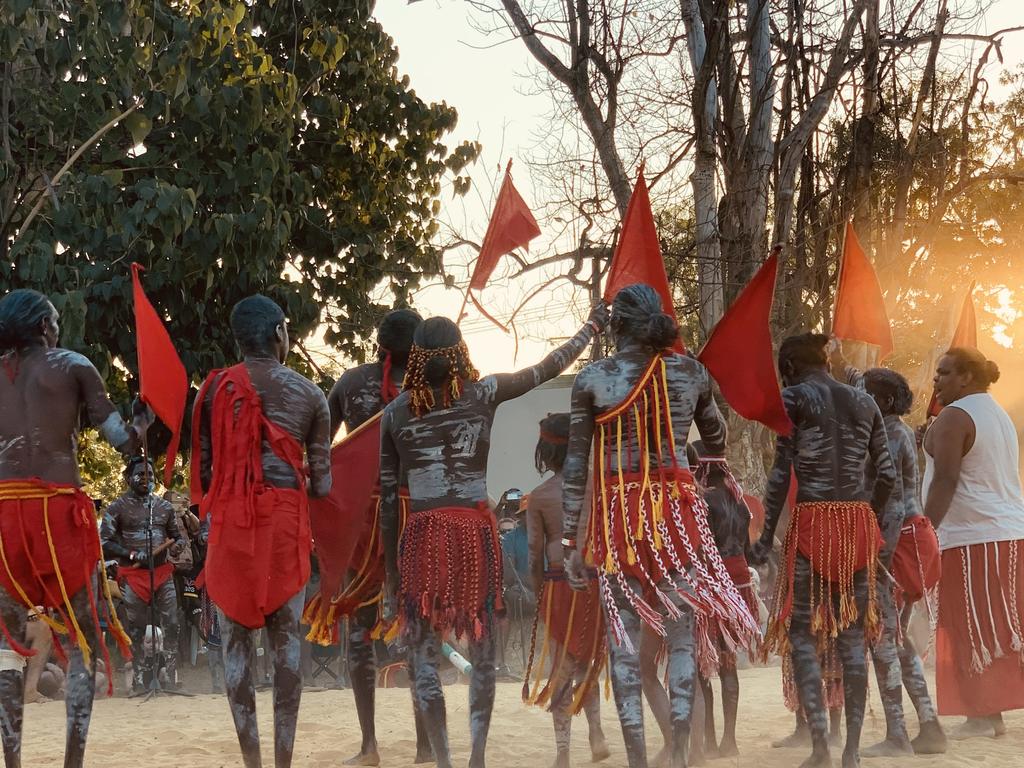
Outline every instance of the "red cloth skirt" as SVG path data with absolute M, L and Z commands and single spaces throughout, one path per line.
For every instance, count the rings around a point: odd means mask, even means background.
M 310 556 L 312 549 L 307 494 L 305 490 L 261 486 L 255 492 L 252 526 L 246 525 L 244 514 L 234 514 L 237 510 L 211 509 L 211 525 L 217 529 L 216 540 L 211 536 L 204 573 L 206 586 L 211 599 L 232 620 L 250 629 L 263 628 L 266 618 L 303 589 L 310 576 Z
M 502 590 L 502 559 L 494 515 L 482 504 L 476 508 L 445 507 L 409 513 L 399 547 L 399 621 L 406 630 L 415 622 L 424 621 L 439 634 L 453 633 L 458 639 L 468 632 L 475 640 L 483 637 L 490 627 L 490 617 L 503 611 Z
M 596 579 L 590 581 L 586 591 L 577 591 L 571 588 L 562 568 L 546 571 L 532 634 L 528 665 L 523 690 L 523 698 L 527 703 L 544 706 L 560 701 L 562 691 L 553 690 L 553 684 L 560 681 L 565 686 L 573 685 L 574 673 L 580 681 L 573 690 L 573 700 L 569 710 L 574 714 L 581 710 L 588 693 L 596 687 L 607 657 L 605 621 L 599 589 Z M 550 658 L 550 673 L 546 674 Z
M 902 604 L 915 603 L 938 586 L 942 569 L 938 541 L 931 521 L 923 515 L 916 515 L 904 521 L 893 557 L 892 574 L 899 587 L 899 599 Z
M 150 582 L 149 570 L 145 568 L 118 567 L 118 579 L 128 585 L 131 589 L 146 605 L 151 601 Z M 173 577 L 174 567 L 172 563 L 168 562 L 157 567 L 153 574 L 153 590 L 158 590 Z
M 937 707 L 939 714 L 978 717 L 1024 708 L 1024 654 L 1022 648 L 1024 617 L 1024 570 L 1019 562 L 1024 550 L 1024 539 L 951 548 L 942 552 L 938 624 L 936 638 L 936 673 Z

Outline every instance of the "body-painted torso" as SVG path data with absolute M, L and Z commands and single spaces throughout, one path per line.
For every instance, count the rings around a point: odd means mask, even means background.
M 101 538 L 106 554 L 121 548 L 147 553 L 150 512 L 147 499 L 129 491 L 110 504 L 104 511 L 101 529 Z M 152 547 L 156 549 L 169 540 L 179 541 L 183 539 L 176 512 L 172 504 L 154 495 L 152 499 L 153 519 Z M 156 557 L 157 566 L 167 560 L 167 551 Z

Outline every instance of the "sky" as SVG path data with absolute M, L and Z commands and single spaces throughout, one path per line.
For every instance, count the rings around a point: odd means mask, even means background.
M 404 0 L 378 0 L 375 15 L 400 48 L 399 70 L 410 77 L 412 86 L 421 97 L 433 101 L 444 101 L 458 109 L 459 123 L 449 143 L 465 140 L 479 141 L 483 146 L 481 157 L 471 172 L 474 188 L 466 198 L 456 198 L 448 187 L 443 194 L 441 218 L 443 229 L 458 231 L 479 242 L 485 232 L 490 208 L 506 161 L 511 158 L 516 186 L 535 211 L 545 203 L 545 189 L 533 181 L 527 161 L 537 143 L 537 134 L 544 129 L 550 101 L 538 86 L 544 84 L 523 44 L 506 33 L 487 36 L 476 27 L 490 20 L 463 0 L 422 0 L 408 5 Z M 461 326 L 477 367 L 484 373 L 508 370 L 534 363 L 559 341 L 572 334 L 588 312 L 586 296 L 574 291 L 544 292 L 530 303 L 517 340 L 492 326 L 473 309 Z M 526 290 L 524 281 L 507 281 L 508 269 L 499 269 L 482 299 L 499 318 L 506 317 Z M 432 286 L 416 296 L 416 306 L 427 313 L 456 317 L 463 300 L 461 291 Z M 996 0 L 989 12 L 976 20 L 977 32 L 992 31 L 1020 24 L 1020 0 Z M 465 286 L 472 252 L 464 251 L 449 254 L 445 264 L 457 281 Z M 1024 60 L 1024 33 L 1017 33 L 1004 48 L 1005 66 L 1012 67 Z M 531 247 L 531 258 L 546 255 L 552 246 L 552 234 L 546 231 Z

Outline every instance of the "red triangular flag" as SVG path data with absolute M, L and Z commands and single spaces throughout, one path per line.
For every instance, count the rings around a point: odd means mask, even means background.
M 514 186 L 510 172 L 511 160 L 509 162 L 474 269 L 469 285 L 470 289 L 480 290 L 484 288 L 500 258 L 518 247 L 528 248 L 528 242 L 540 234 L 540 229 L 529 208 Z
M 320 572 L 320 594 L 323 601 L 329 601 L 339 593 L 344 577 L 352 562 L 357 544 L 362 538 L 365 526 L 373 524 L 372 516 L 368 515 L 379 478 L 380 436 L 380 420 L 381 412 L 342 439 L 331 451 L 332 490 L 327 497 L 310 499 L 310 521 Z M 375 551 L 371 556 L 380 557 Z
M 977 320 L 973 297 L 976 281 L 972 281 L 963 302 L 957 325 L 948 348 L 962 347 L 978 349 L 977 333 Z M 933 391 L 928 410 L 927 416 L 937 416 L 943 407 L 938 403 L 936 395 Z
M 716 380 L 724 398 L 735 411 L 746 419 L 760 422 L 779 434 L 790 435 L 793 426 L 783 405 L 773 353 L 769 321 L 773 302 L 779 249 L 775 249 L 715 326 L 707 342 L 698 357 Z
M 854 230 L 852 222 L 848 222 L 845 237 L 833 319 L 832 334 L 838 338 L 863 342 L 879 347 L 879 362 L 887 357 L 894 349 L 893 337 L 884 304 L 883 296 L 874 268 L 862 248 Z
M 134 262 L 131 266 L 133 283 L 133 295 L 140 390 L 139 396 L 172 433 L 165 460 L 164 485 L 170 486 L 179 443 L 182 420 L 185 412 L 188 392 L 188 379 L 186 371 L 160 318 L 144 293 L 139 276 L 144 267 Z
M 649 193 L 642 166 L 626 212 L 616 250 L 613 256 L 604 293 L 604 300 L 610 304 L 621 289 L 633 284 L 642 283 L 649 285 L 656 290 L 661 298 L 663 311 L 676 318 L 673 299 L 669 286 L 651 207 Z M 680 353 L 685 349 L 680 339 L 673 348 Z

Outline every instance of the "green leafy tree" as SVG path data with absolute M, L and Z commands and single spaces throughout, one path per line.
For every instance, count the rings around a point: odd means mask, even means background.
M 8 0 L 0 8 L 0 290 L 32 286 L 52 296 L 63 317 L 63 344 L 85 352 L 111 380 L 130 378 L 136 361 L 131 321 L 129 262 L 144 264 L 146 292 L 163 313 L 189 374 L 201 374 L 236 357 L 227 317 L 236 301 L 259 290 L 284 306 L 295 338 L 302 339 L 324 322 L 328 342 L 359 358 L 362 342 L 384 309 L 367 298 L 383 282 L 400 303 L 423 275 L 439 271 L 439 254 L 432 243 L 442 176 L 454 174 L 458 191 L 469 183 L 457 174 L 476 156 L 476 145 L 447 146 L 444 141 L 457 119 L 448 105 L 423 102 L 396 70 L 396 46 L 372 17 L 372 2 L 283 1 L 181 3 L 172 0 Z

